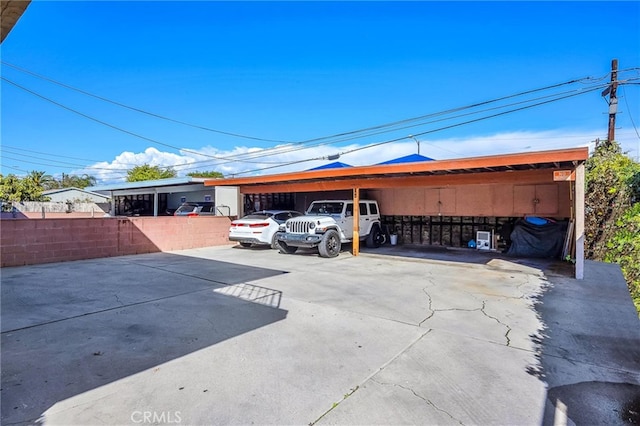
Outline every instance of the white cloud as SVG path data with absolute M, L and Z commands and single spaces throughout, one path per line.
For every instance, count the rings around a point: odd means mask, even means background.
M 384 144 L 363 149 L 366 145 L 353 144 L 346 146 L 325 145 L 301 149 L 299 145 L 282 145 L 266 150 L 261 148 L 240 146 L 227 151 L 211 147 L 174 153 L 161 151 L 151 146 L 141 153 L 123 152 L 112 161 L 98 163 L 76 174 L 88 173 L 94 175 L 100 183 L 123 181 L 126 176 L 126 171 L 136 165 L 146 164 L 163 167 L 173 167 L 181 177 L 189 172 L 214 170 L 230 176 L 239 174 L 243 176 L 280 173 L 305 170 L 332 162 L 326 159 L 309 161 L 309 159 L 324 158 L 334 154 L 341 153 L 339 161 L 356 166 L 370 165 L 418 152 L 418 146 L 414 139 L 407 138 L 406 140 Z M 605 139 L 599 130 L 591 131 L 554 130 L 541 132 L 524 131 L 472 137 L 439 139 L 418 136 L 421 155 L 437 159 L 456 158 L 549 150 L 585 146 L 594 147 L 594 141 L 598 138 Z M 636 133 L 632 132 L 619 132 L 617 138 L 625 151 L 635 158 L 640 150 Z

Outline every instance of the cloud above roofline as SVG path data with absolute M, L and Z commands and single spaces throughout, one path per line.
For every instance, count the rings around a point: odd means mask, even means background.
M 74 171 L 74 174 L 92 174 L 101 183 L 125 181 L 126 171 L 136 165 L 146 164 L 162 167 L 172 167 L 181 177 L 192 171 L 218 171 L 227 176 L 240 175 L 244 176 L 273 174 L 304 170 L 324 165 L 337 159 L 328 160 L 327 157 L 340 154 L 339 159 L 354 166 L 370 165 L 418 152 L 418 142 L 409 137 L 405 140 L 368 147 L 362 144 L 340 145 L 325 145 L 299 149 L 300 145 L 282 145 L 268 149 L 239 146 L 232 150 L 224 151 L 211 146 L 177 152 L 164 152 L 152 146 L 139 153 L 124 151 L 111 161 L 100 162 L 81 170 Z M 462 138 L 428 138 L 418 137 L 420 154 L 437 160 L 525 152 L 529 152 L 589 146 L 593 150 L 597 138 L 603 139 L 602 130 L 586 131 L 562 130 L 552 130 L 539 132 L 529 131 L 512 132 Z M 637 135 L 631 131 L 618 133 L 617 138 L 625 152 L 636 159 L 640 148 Z

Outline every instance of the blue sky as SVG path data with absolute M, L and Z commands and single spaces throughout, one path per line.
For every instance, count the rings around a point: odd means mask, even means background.
M 608 81 L 612 58 L 619 59 L 620 79 L 640 79 L 640 3 L 634 2 L 377 2 L 65 2 L 33 1 L 2 45 L 2 174 L 20 174 L 39 169 L 53 175 L 91 173 L 103 183 L 124 178 L 126 170 L 138 164 L 173 166 L 180 175 L 193 170 L 219 170 L 226 175 L 275 173 L 306 169 L 327 163 L 326 156 L 341 153 L 340 161 L 354 165 L 372 164 L 416 152 L 419 139 L 421 154 L 438 159 L 584 146 L 606 137 L 608 104 L 600 94 Z M 640 91 L 638 83 L 620 86 L 616 137 L 633 158 L 640 156 Z M 354 133 L 352 138 L 330 138 L 315 142 L 310 140 L 432 114 L 587 77 L 591 78 L 454 113 L 433 116 L 376 132 Z M 170 120 L 162 119 L 101 100 L 56 84 L 52 81 Z

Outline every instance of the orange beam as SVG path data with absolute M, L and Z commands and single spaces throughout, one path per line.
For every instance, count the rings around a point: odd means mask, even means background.
M 300 183 L 283 183 L 267 185 L 250 185 L 240 186 L 240 192 L 244 194 L 260 193 L 299 192 L 308 192 L 342 190 L 348 190 L 356 188 L 371 189 L 418 186 L 435 186 L 501 183 L 544 183 L 553 182 L 553 169 L 545 169 L 541 170 L 534 170 L 478 173 L 424 176 L 384 177 L 368 179 L 351 179 L 332 181 L 324 181 Z
M 306 180 L 369 176 L 379 174 L 398 174 L 470 169 L 545 163 L 572 161 L 585 161 L 588 157 L 588 148 L 579 148 L 523 153 L 445 160 L 430 161 L 400 164 L 367 166 L 347 168 L 309 171 L 240 178 L 214 179 L 205 181 L 205 186 L 236 186 L 283 182 L 295 180 Z

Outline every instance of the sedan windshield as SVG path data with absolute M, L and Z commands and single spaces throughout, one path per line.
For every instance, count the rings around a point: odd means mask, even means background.
M 254 214 L 247 215 L 241 218 L 244 219 L 252 219 L 263 220 L 267 219 L 273 215 L 266 213 L 262 213 L 258 214 L 256 213 Z

